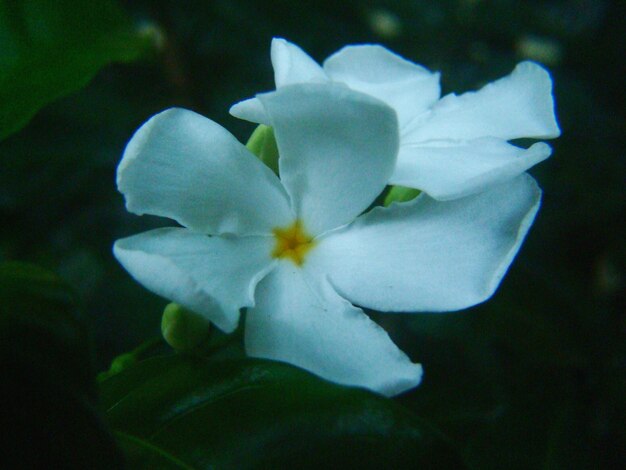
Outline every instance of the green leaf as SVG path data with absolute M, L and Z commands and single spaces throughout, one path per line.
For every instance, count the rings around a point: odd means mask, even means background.
M 297 368 L 277 362 L 248 359 L 215 360 L 205 357 L 179 354 L 175 356 L 151 358 L 101 382 L 101 395 L 107 418 L 127 456 L 131 468 L 221 469 L 280 468 L 464 468 L 456 453 L 438 433 L 391 400 L 366 391 L 331 384 Z
M 279 154 L 277 145 L 274 134 L 273 128 L 265 125 L 261 124 L 254 131 L 245 146 L 271 169 L 275 174 L 279 175 L 279 166 L 278 162 L 279 158 Z
M 17 263 L 2 263 L 0 267 L 0 356 L 3 365 L 2 386 L 3 410 L 0 421 L 0 428 L 5 431 L 3 439 L 3 459 L 20 463 L 20 468 L 118 468 L 121 464 L 121 456 L 110 433 L 106 430 L 95 408 L 95 388 L 91 346 L 84 326 L 77 311 L 72 291 L 54 274 L 32 265 Z
M 137 59 L 146 49 L 148 38 L 135 29 L 119 7 L 113 1 L 105 0 L 94 2 L 79 0 L 22 0 L 18 1 L 0 0 L 0 140 L 26 125 L 39 109 L 51 102 L 85 86 L 102 67 L 114 61 L 131 61 Z
M 419 195 L 421 191 L 417 189 L 401 186 L 392 186 L 386 196 L 384 200 L 384 206 L 389 206 L 393 202 L 404 202 L 409 201 L 413 199 Z

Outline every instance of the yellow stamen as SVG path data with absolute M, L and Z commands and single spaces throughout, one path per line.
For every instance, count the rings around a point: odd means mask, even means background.
M 272 252 L 272 256 L 276 258 L 288 258 L 299 267 L 303 265 L 306 253 L 315 245 L 313 238 L 306 233 L 300 220 L 296 220 L 292 225 L 282 228 L 278 227 L 272 230 L 276 240 L 275 246 Z

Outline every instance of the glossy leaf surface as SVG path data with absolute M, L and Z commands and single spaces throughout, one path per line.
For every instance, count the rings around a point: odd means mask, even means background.
M 239 468 L 382 468 L 399 468 L 464 468 L 455 452 L 438 433 L 392 401 L 362 390 L 342 387 L 323 381 L 308 373 L 281 363 L 247 359 L 215 360 L 191 355 L 152 358 L 101 382 L 102 402 L 109 422 L 127 455 L 132 468 Z

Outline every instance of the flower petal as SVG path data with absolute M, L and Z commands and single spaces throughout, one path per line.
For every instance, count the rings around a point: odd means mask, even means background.
M 137 131 L 127 146 L 117 172 L 118 189 L 125 195 L 127 210 L 140 215 L 146 213 L 171 218 L 183 225 L 196 231 L 213 234 L 231 233 L 236 234 L 269 234 L 274 226 L 286 224 L 293 220 L 287 196 L 276 175 L 255 157 L 229 133 L 216 123 L 193 112 L 182 109 L 169 109 L 153 117 Z
M 552 83 L 549 73 L 539 65 L 532 62 L 521 62 L 511 74 L 487 85 L 478 91 L 465 93 L 459 96 L 452 94 L 446 96 L 433 107 L 430 113 L 419 117 L 402 132 L 406 143 L 415 143 L 433 139 L 471 139 L 490 136 L 508 140 L 523 137 L 548 138 L 559 137 L 560 131 L 555 117 L 552 90 Z
M 256 285 L 266 274 L 273 264 L 270 253 L 273 240 L 269 237 L 214 237 L 192 232 L 183 228 L 160 228 L 116 241 L 113 250 L 117 259 L 134 278 L 152 292 L 175 302 L 205 317 L 227 333 L 233 331 L 237 326 L 240 308 L 254 305 L 254 290 Z
M 328 79 L 322 67 L 299 47 L 281 38 L 273 38 L 271 45 L 271 59 L 274 70 L 275 82 L 277 88 L 287 85 L 299 83 L 315 82 L 322 83 L 327 82 Z
M 315 235 L 350 222 L 368 206 L 384 188 L 394 169 L 398 147 L 398 133 L 396 116 L 393 110 L 377 99 L 339 85 L 302 84 L 283 87 L 275 92 L 258 95 L 271 119 L 271 124 L 274 129 L 280 156 L 279 163 L 281 180 L 291 197 L 293 211 L 302 218 L 308 233 Z
M 322 67 L 299 47 L 281 38 L 273 38 L 271 45 L 271 57 L 275 78 L 275 83 L 277 88 L 287 85 L 301 83 L 324 83 L 329 81 Z M 235 117 L 256 123 L 270 125 L 270 120 L 263 106 L 257 98 L 251 98 L 237 103 L 230 108 L 229 113 Z
M 483 138 L 465 142 L 449 141 L 431 141 L 418 146 L 414 145 L 401 146 L 395 171 L 390 180 L 393 184 L 420 189 L 437 200 L 450 200 L 476 193 L 520 175 L 534 165 L 549 157 L 552 149 L 545 143 L 537 143 L 526 149 L 517 147 L 497 138 Z
M 346 83 L 350 88 L 373 96 L 385 102 L 396 110 L 401 128 L 412 118 L 422 113 L 436 103 L 440 96 L 439 73 L 433 73 L 421 66 L 407 60 L 379 45 L 358 45 L 345 47 L 328 58 L 323 65 L 325 71 L 333 81 Z
M 241 101 L 235 104 L 229 109 L 229 113 L 234 117 L 255 123 L 269 125 L 270 120 L 262 104 L 259 99 L 255 97 Z
M 337 295 L 329 284 L 321 278 L 316 282 L 308 277 L 305 271 L 288 263 L 281 263 L 258 285 L 256 306 L 248 311 L 246 319 L 245 337 L 246 351 L 251 356 L 284 361 L 306 369 L 326 379 L 342 384 L 364 387 L 389 396 L 397 394 L 416 386 L 421 380 L 422 370 L 420 365 L 411 363 L 410 359 L 394 345 L 385 331 L 371 320 L 359 309 Z
M 484 301 L 492 295 L 520 247 L 539 207 L 541 192 L 532 178 L 525 174 L 489 191 L 448 202 L 438 202 L 423 194 L 411 202 L 391 205 L 387 208 L 377 208 L 360 217 L 352 224 L 320 239 L 317 246 L 307 257 L 307 268 L 327 273 L 330 281 L 342 296 L 356 304 L 382 311 L 451 311 L 465 308 Z

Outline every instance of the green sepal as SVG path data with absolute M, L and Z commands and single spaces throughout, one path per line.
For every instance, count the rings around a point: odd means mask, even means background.
M 390 190 L 386 196 L 384 200 L 384 204 L 385 208 L 394 202 L 406 202 L 411 200 L 417 197 L 421 192 L 420 190 L 412 188 L 401 186 L 392 186 Z
M 278 164 L 279 154 L 273 128 L 262 124 L 255 129 L 246 143 L 246 147 L 271 169 L 275 174 L 279 175 L 279 168 Z

